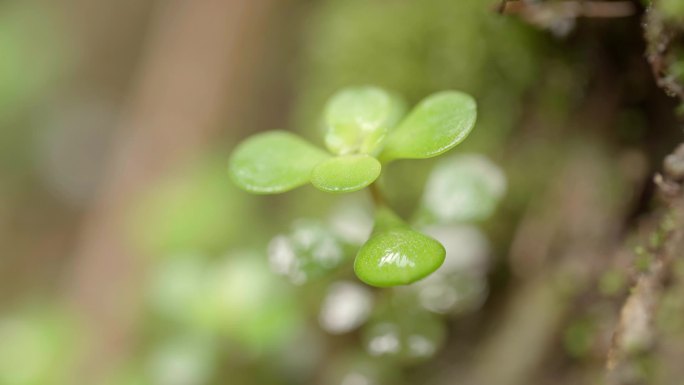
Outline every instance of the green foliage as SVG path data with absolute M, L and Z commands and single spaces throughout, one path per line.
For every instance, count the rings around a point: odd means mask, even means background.
M 595 338 L 596 326 L 591 318 L 581 318 L 583 319 L 576 320 L 565 329 L 563 339 L 564 346 L 567 352 L 574 357 L 581 357 L 585 356 L 589 353 Z
M 680 0 L 662 0 L 657 4 L 667 18 L 678 20 L 684 20 L 684 3 Z
M 341 90 L 330 98 L 324 113 L 327 128 L 326 145 L 336 156 L 331 156 L 291 133 L 276 131 L 258 134 L 248 139 L 237 147 L 229 162 L 229 172 L 236 184 L 245 190 L 256 193 L 281 193 L 310 182 L 318 189 L 332 193 L 345 193 L 359 190 L 372 184 L 380 176 L 383 165 L 397 159 L 419 159 L 437 156 L 449 150 L 465 139 L 473 128 L 476 118 L 476 104 L 473 98 L 461 92 L 445 91 L 429 96 L 421 102 L 402 121 L 403 104 L 397 97 L 376 87 L 354 87 Z M 357 276 L 368 284 L 382 287 L 409 284 L 425 277 L 437 269 L 444 262 L 445 250 L 439 242 L 412 229 L 386 206 L 376 185 L 373 195 L 378 206 L 375 229 L 369 240 L 359 250 L 354 266 Z
M 166 341 L 155 348 L 146 364 L 147 380 L 142 383 L 167 384 L 179 383 L 196 384 L 208 383 L 214 374 L 217 364 L 215 348 L 211 343 L 204 338 L 189 337 L 176 337 L 168 341 Z
M 272 269 L 275 273 L 285 276 L 294 284 L 303 284 L 311 280 L 323 277 L 337 269 L 346 259 L 347 252 L 345 243 L 323 223 L 319 221 L 301 219 L 294 222 L 289 233 L 279 235 L 273 238 L 269 244 L 269 261 Z
M 74 361 L 78 348 L 78 341 L 75 324 L 71 318 L 61 310 L 49 308 L 29 309 L 12 314 L 4 315 L 0 320 L 0 337 L 3 341 L 0 345 L 0 383 L 4 385 L 23 385 L 66 384 L 69 370 L 73 368 Z
M 148 299 L 156 315 L 179 326 L 217 337 L 223 337 L 255 353 L 261 353 L 278 348 L 293 331 L 299 321 L 299 309 L 288 284 L 273 277 L 263 256 L 249 252 L 237 252 L 215 261 L 205 261 L 198 258 L 171 258 L 164 260 L 158 265 L 153 273 L 148 293 Z
M 476 104 L 474 99 L 470 96 L 461 92 L 449 91 L 435 94 L 423 100 L 399 126 L 388 134 L 387 142 L 380 158 L 387 161 L 395 159 L 418 159 L 434 157 L 447 151 L 463 141 L 468 135 L 474 126 L 476 117 Z
M 612 269 L 607 271 L 601 275 L 599 282 L 599 289 L 602 294 L 606 296 L 615 296 L 619 294 L 623 290 L 627 287 L 628 280 L 624 273 L 616 269 Z
M 392 212 L 385 208 L 380 208 L 376 215 L 376 225 L 370 240 L 363 245 L 359 251 L 354 264 L 356 275 L 363 281 L 374 286 L 383 287 L 410 284 L 427 276 L 439 268 L 444 261 L 446 252 L 443 246 L 436 240 L 412 229 Z
M 325 122 L 327 129 L 325 139 L 326 145 L 330 151 L 336 154 L 362 153 L 369 154 L 374 154 L 378 152 L 385 136 L 390 128 L 394 127 L 404 113 L 404 103 L 397 97 L 391 95 L 383 90 L 376 87 L 356 87 L 346 89 L 339 92 L 332 97 L 325 108 Z
M 467 148 L 480 150 L 487 149 L 496 150 L 506 143 L 507 134 L 516 123 L 522 110 L 523 96 L 538 74 L 540 41 L 531 28 L 513 18 L 501 17 L 491 11 L 491 0 L 460 0 L 456 5 L 450 0 L 394 1 L 362 0 L 325 0 L 312 12 L 307 31 L 306 49 L 293 125 L 311 135 L 318 130 L 317 119 L 330 94 L 338 89 L 355 84 L 374 84 L 395 91 L 405 97 L 409 103 L 415 103 L 424 96 L 445 89 L 455 89 L 464 91 L 476 97 L 482 116 L 478 121 L 478 129 L 468 141 Z
M 284 282 L 273 279 L 264 260 L 255 255 L 248 253 L 244 255 L 236 255 L 223 261 L 207 274 L 206 293 L 200 300 L 203 305 L 203 320 L 209 328 L 218 331 L 249 348 L 259 351 L 279 347 L 298 324 L 300 315 L 294 299 Z
M 470 154 L 462 154 L 441 159 L 435 166 L 427 181 L 421 202 L 420 221 L 449 224 L 477 221 L 481 221 L 491 216 L 506 191 L 506 180 L 502 171 L 494 164 L 483 156 Z
M 52 2 L 14 1 L 2 1 L 0 5 L 0 173 L 6 177 L 14 173 L 22 173 L 32 165 L 33 140 L 37 134 L 35 129 L 29 125 L 21 124 L 27 113 L 35 118 L 35 108 L 58 83 L 61 76 L 65 74 L 75 53 L 68 42 L 76 40 L 69 36 L 66 29 L 58 22 L 59 15 Z
M 311 177 L 311 181 L 314 186 L 323 191 L 336 193 L 337 192 L 350 192 L 359 190 L 373 183 L 379 177 L 381 170 L 381 165 L 379 161 L 373 157 L 363 154 L 357 154 L 353 155 L 344 155 L 332 158 L 325 161 L 314 168 Z
M 0 124 L 5 123 L 4 119 L 26 107 L 28 103 L 37 98 L 41 91 L 54 82 L 64 68 L 70 51 L 66 43 L 68 39 L 63 28 L 57 21 L 52 9 L 48 7 L 42 7 L 30 2 L 8 2 L 0 4 L 0 50 L 3 58 L 0 62 Z
M 391 306 L 378 313 L 364 330 L 363 337 L 367 349 L 371 355 L 391 358 L 402 361 L 413 362 L 420 361 L 430 357 L 444 343 L 446 332 L 444 325 L 439 318 L 425 311 L 413 310 L 409 314 L 399 313 Z M 401 310 L 406 311 L 406 305 Z
M 282 131 L 273 131 L 253 136 L 242 143 L 235 151 L 230 161 L 230 175 L 237 185 L 250 192 L 267 194 L 280 193 L 293 189 L 309 182 L 312 169 L 326 159 L 327 155 L 322 151 L 293 134 Z
M 243 239 L 246 234 L 245 225 L 249 224 L 252 208 L 250 199 L 225 178 L 225 160 L 209 156 L 179 169 L 156 184 L 143 195 L 130 216 L 131 228 L 131 235 L 136 245 L 149 254 L 159 256 L 202 252 L 213 255 L 222 252 L 237 239 Z M 234 219 L 242 218 L 241 222 Z

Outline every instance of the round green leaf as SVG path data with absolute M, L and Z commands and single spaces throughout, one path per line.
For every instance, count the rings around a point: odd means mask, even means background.
M 371 237 L 360 249 L 355 259 L 354 268 L 357 277 L 364 282 L 372 286 L 383 287 L 410 284 L 427 276 L 439 268 L 444 261 L 446 252 L 443 246 L 437 241 L 432 238 L 413 230 L 393 213 L 384 207 L 377 212 L 375 229 Z
M 476 120 L 476 102 L 471 96 L 457 91 L 445 91 L 430 96 L 419 103 L 411 112 L 407 118 L 403 120 L 395 130 L 389 132 L 380 158 L 384 161 L 388 161 L 396 159 L 418 159 L 434 157 L 447 151 L 455 146 L 465 139 L 472 129 Z
M 381 165 L 378 160 L 368 155 L 359 154 L 357 155 L 346 155 L 330 158 L 314 168 L 311 177 L 311 181 L 314 186 L 323 191 L 336 193 L 340 193 L 356 191 L 369 185 L 377 179 L 381 170 Z
M 273 131 L 265 133 L 258 134 L 241 143 L 234 152 L 229 162 L 229 171 L 232 178 L 239 187 L 254 193 L 270 194 L 284 192 L 308 183 L 313 168 L 318 164 L 328 158 L 328 154 L 295 135 L 284 131 Z
M 387 131 L 397 123 L 404 113 L 404 104 L 400 99 L 377 87 L 364 86 L 344 89 L 332 96 L 325 108 L 325 122 L 327 130 L 325 141 L 328 148 L 334 153 L 338 154 L 363 153 L 376 153 L 379 149 Z

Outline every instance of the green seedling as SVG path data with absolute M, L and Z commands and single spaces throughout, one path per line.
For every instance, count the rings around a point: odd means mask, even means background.
M 272 131 L 252 136 L 238 146 L 230 158 L 229 171 L 232 179 L 240 187 L 252 193 L 267 194 L 282 193 L 309 183 L 320 190 L 330 193 L 347 193 L 369 187 L 377 207 L 375 228 L 369 239 L 359 250 L 354 265 L 357 276 L 368 284 L 381 287 L 409 284 L 425 277 L 437 269 L 444 262 L 445 248 L 434 239 L 414 230 L 397 216 L 387 205 L 376 182 L 387 164 L 397 159 L 423 159 L 441 155 L 463 141 L 471 131 L 476 121 L 476 104 L 472 96 L 456 91 L 444 91 L 426 97 L 405 116 L 405 103 L 398 96 L 376 87 L 365 86 L 343 89 L 331 97 L 325 108 L 324 114 L 326 151 L 287 131 Z

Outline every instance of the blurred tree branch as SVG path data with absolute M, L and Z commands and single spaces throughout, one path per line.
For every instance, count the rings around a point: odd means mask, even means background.
M 120 125 L 118 147 L 111 162 L 98 200 L 83 223 L 74 263 L 70 297 L 85 321 L 90 344 L 75 377 L 75 383 L 98 383 L 128 355 L 135 342 L 134 325 L 140 298 L 140 285 L 145 262 L 130 245 L 126 228 L 127 214 L 137 195 L 166 172 L 197 154 L 219 130 L 223 117 L 236 114 L 239 103 L 244 103 L 244 82 L 254 75 L 251 60 L 261 47 L 259 30 L 266 24 L 275 2 L 241 0 L 231 1 L 215 0 L 196 2 L 174 0 L 160 2 L 153 16 L 152 31 Z
M 684 249 L 684 198 L 681 193 L 681 184 L 684 180 L 684 145 L 680 145 L 676 151 L 667 157 L 664 163 L 664 174 L 657 174 L 655 179 L 666 206 L 662 213 L 655 219 L 649 219 L 646 231 L 645 245 L 640 250 L 641 255 L 635 258 L 646 257 L 649 264 L 648 269 L 637 276 L 636 281 L 622 308 L 619 323 L 614 335 L 607 362 L 607 381 L 608 385 L 637 384 L 649 384 L 651 380 L 644 371 L 643 365 L 644 355 L 652 353 L 660 333 L 657 327 L 656 317 L 668 282 L 672 276 L 673 263 L 681 256 Z
M 678 23 L 668 18 L 660 8 L 656 5 L 648 9 L 644 18 L 644 34 L 647 44 L 647 49 L 646 56 L 651 66 L 652 71 L 657 83 L 668 95 L 677 97 L 681 100 L 684 100 L 684 86 L 681 73 L 682 59 L 680 52 L 684 46 L 682 39 L 684 36 L 684 23 Z
M 499 6 L 499 12 L 506 14 L 518 14 L 526 18 L 536 19 L 543 13 L 553 13 L 560 17 L 576 18 L 579 17 L 602 18 L 625 17 L 635 15 L 636 9 L 632 1 L 564 1 L 543 3 L 524 1 L 526 0 L 504 0 Z
M 497 7 L 497 11 L 502 14 L 516 15 L 530 24 L 549 30 L 558 35 L 565 35 L 573 28 L 576 18 L 617 18 L 628 17 L 636 14 L 637 9 L 632 1 L 575 1 L 571 0 L 561 1 L 536 2 L 524 0 L 503 0 Z

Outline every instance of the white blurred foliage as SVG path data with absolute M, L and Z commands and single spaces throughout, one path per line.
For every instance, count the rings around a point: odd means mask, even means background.
M 271 240 L 268 246 L 268 250 L 269 262 L 272 270 L 277 274 L 287 276 L 294 284 L 302 284 L 306 282 L 306 276 L 301 270 L 292 244 L 289 238 L 284 235 L 278 235 Z
M 374 356 L 379 356 L 389 354 L 396 354 L 401 350 L 400 331 L 396 325 L 389 323 L 382 323 L 374 326 L 372 331 L 373 335 L 369 340 L 367 346 L 369 353 Z
M 433 274 L 413 285 L 408 289 L 416 292 L 420 303 L 425 309 L 438 313 L 455 313 L 471 311 L 479 307 L 484 300 L 488 291 L 486 276 L 489 264 L 490 244 L 486 237 L 477 227 L 468 225 L 457 225 L 455 226 L 433 226 L 422 229 L 425 233 L 433 237 L 442 243 L 446 250 L 446 256 L 444 264 Z
M 419 358 L 424 357 L 429 357 L 434 354 L 437 348 L 435 343 L 424 336 L 416 334 L 417 335 L 410 335 L 407 340 L 408 350 L 408 355 Z
M 470 225 L 455 225 L 451 226 L 430 226 L 420 229 L 426 234 L 436 239 L 445 247 L 446 253 L 445 263 L 437 270 L 438 273 L 461 272 L 473 272 L 482 273 L 486 272 L 489 264 L 490 244 L 487 238 L 484 234 L 478 227 Z
M 431 217 L 439 223 L 443 224 L 483 220 L 492 215 L 500 200 L 506 192 L 506 179 L 502 170 L 485 156 L 474 154 L 464 154 L 450 157 L 440 160 L 431 173 L 428 179 L 422 201 L 423 209 L 427 211 Z
M 342 245 L 335 235 L 323 224 L 316 221 L 300 219 L 294 222 L 292 230 L 289 234 L 275 236 L 268 245 L 269 264 L 273 272 L 287 277 L 293 283 L 299 285 L 304 284 L 314 277 L 339 266 L 345 256 Z
M 344 376 L 340 384 L 341 385 L 373 385 L 374 383 L 370 378 L 363 374 L 358 372 L 350 372 Z
M 314 262 L 320 265 L 324 268 L 334 268 L 340 263 L 343 256 L 341 247 L 337 239 L 320 224 L 316 222 L 306 221 L 295 222 L 295 227 L 291 235 L 291 239 L 300 250 L 305 250 L 309 252 Z
M 198 385 L 207 384 L 213 373 L 213 353 L 210 346 L 195 340 L 187 340 L 179 339 L 179 340 L 167 342 L 159 347 L 152 354 L 148 362 L 148 373 L 154 385 Z
M 382 321 L 371 325 L 366 331 L 366 349 L 371 356 L 392 356 L 412 360 L 419 360 L 431 357 L 438 349 L 444 341 L 444 331 L 440 319 L 420 317 L 414 320 L 412 315 L 400 315 L 398 319 Z
M 372 293 L 365 287 L 355 283 L 342 281 L 330 285 L 328 292 L 323 302 L 319 315 L 319 321 L 322 328 L 332 334 L 341 334 L 354 330 L 367 320 L 373 306 L 373 300 Z
M 266 305 L 273 291 L 273 277 L 265 264 L 260 261 L 260 256 L 255 253 L 248 253 L 244 255 L 238 254 L 227 257 L 213 268 L 208 278 L 209 288 L 208 294 L 214 297 L 217 301 L 214 305 L 227 314 L 237 323 L 244 322 Z
M 204 265 L 199 257 L 193 256 L 178 256 L 160 262 L 152 273 L 148 293 L 151 304 L 156 310 L 168 317 L 176 319 L 182 319 L 190 316 L 197 301 L 203 293 L 206 273 Z
M 339 237 L 350 244 L 359 245 L 363 244 L 368 238 L 371 233 L 373 225 L 373 217 L 369 214 L 372 210 L 365 208 L 356 200 L 349 198 L 342 200 L 333 210 L 330 216 L 329 221 L 331 227 Z

